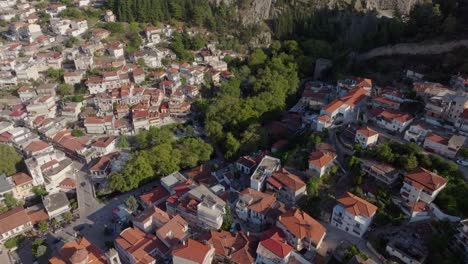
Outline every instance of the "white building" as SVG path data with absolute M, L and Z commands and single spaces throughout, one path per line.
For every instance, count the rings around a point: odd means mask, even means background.
M 22 207 L 18 207 L 2 214 L 0 214 L 0 241 L 3 242 L 12 237 L 16 236 L 25 232 L 33 228 L 33 225 L 26 211 Z
M 362 237 L 369 227 L 378 208 L 374 205 L 370 203 L 359 197 L 348 192 L 337 200 L 338 204 L 334 207 L 332 216 L 331 217 L 331 224 L 336 227 L 358 237 Z
M 279 170 L 281 165 L 281 161 L 279 159 L 269 156 L 265 156 L 260 163 L 256 169 L 253 173 L 250 179 L 250 187 L 255 190 L 260 191 L 263 189 L 266 178 L 271 176 L 273 172 Z
M 320 151 L 315 151 L 310 154 L 308 162 L 309 166 L 309 170 L 315 177 L 315 175 L 320 177 L 324 175 L 328 170 L 330 168 L 334 165 L 334 160 L 336 159 L 336 155 L 335 153 Z
M 355 142 L 365 148 L 371 147 L 376 145 L 378 140 L 379 134 L 374 130 L 368 127 L 366 127 L 357 130 L 355 136 Z
M 454 135 L 449 139 L 435 134 L 431 134 L 425 138 L 423 146 L 426 150 L 430 151 L 449 158 L 455 158 L 459 150 L 464 146 L 466 139 L 464 136 Z
M 372 109 L 374 110 L 369 110 L 372 120 L 379 126 L 390 131 L 395 132 L 401 132 L 408 127 L 413 120 L 413 116 L 409 114 L 403 113 L 396 110 L 388 109 L 389 110 L 379 109 Z
M 436 174 L 425 169 L 420 167 L 415 169 L 406 175 L 403 185 L 400 191 L 402 198 L 409 202 L 413 202 L 422 201 L 428 204 L 430 204 L 445 187 L 448 181 L 444 178 Z
M 57 192 L 59 193 L 50 194 L 44 197 L 43 198 L 43 203 L 46 210 L 49 216 L 49 220 L 54 218 L 59 217 L 65 213 L 70 212 L 71 208 L 67 197 L 65 193 L 61 192 Z

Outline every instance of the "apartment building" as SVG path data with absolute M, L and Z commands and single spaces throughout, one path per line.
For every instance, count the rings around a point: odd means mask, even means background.
M 313 218 L 306 213 L 299 209 L 291 209 L 279 216 L 276 222 L 276 226 L 282 230 L 285 235 L 287 242 L 297 251 L 305 250 L 310 251 L 314 251 L 320 248 L 326 233 L 326 228 Z
M 278 171 L 273 173 L 272 176 L 267 179 L 266 188 L 274 193 L 278 193 L 278 199 L 284 203 L 290 205 L 295 205 L 303 196 L 307 194 L 306 185 L 302 179 L 283 168 Z
M 375 146 L 377 144 L 379 135 L 378 132 L 368 127 L 367 127 L 356 130 L 355 138 L 355 142 L 363 147 L 364 149 Z
M 313 152 L 309 155 L 308 165 L 309 163 L 309 171 L 314 175 L 321 177 L 328 171 L 328 169 L 334 165 L 334 160 L 336 159 L 336 155 L 335 153 L 318 150 Z
M 419 167 L 408 173 L 405 178 L 400 193 L 403 199 L 404 199 L 408 202 L 413 202 L 422 201 L 428 204 L 430 204 L 445 187 L 448 181 L 445 178 L 423 168 Z
M 436 153 L 443 156 L 450 158 L 455 158 L 459 150 L 464 146 L 466 139 L 464 136 L 458 135 L 452 135 L 449 139 L 435 134 L 431 134 L 426 137 L 424 141 L 423 146 L 427 151 Z
M 341 197 L 337 199 L 338 204 L 333 208 L 333 212 L 331 222 L 331 224 L 355 236 L 362 237 L 372 222 L 373 219 L 378 208 L 374 205 L 359 197 L 348 192 Z

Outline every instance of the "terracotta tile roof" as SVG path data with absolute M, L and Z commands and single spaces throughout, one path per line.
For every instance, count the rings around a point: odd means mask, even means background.
M 0 234 L 3 234 L 12 230 L 18 227 L 26 224 L 29 222 L 31 222 L 29 217 L 25 210 L 21 207 L 17 207 L 17 208 L 12 209 L 0 215 Z
M 306 186 L 305 185 L 305 184 L 299 177 L 295 175 L 290 173 L 290 172 L 283 168 L 282 168 L 278 171 L 273 173 L 271 177 L 268 179 L 273 179 L 280 183 L 281 185 L 296 191 Z
M 191 179 L 200 184 L 204 184 L 208 186 L 212 186 L 212 185 L 216 184 L 216 180 L 214 176 L 212 175 L 212 171 L 210 167 L 203 165 L 201 165 L 186 171 L 183 173 L 187 178 Z
M 177 215 L 174 217 L 164 225 L 156 231 L 157 237 L 163 240 L 172 247 L 176 246 L 184 240 L 188 234 L 188 223 L 179 215 Z
M 209 237 L 207 240 L 212 244 L 215 249 L 216 255 L 224 257 L 230 257 L 230 260 L 236 263 L 242 264 L 245 263 L 251 263 L 255 262 L 254 245 L 253 241 L 244 233 L 242 232 L 231 233 L 226 231 L 210 231 Z
M 206 258 L 208 254 L 211 249 L 210 246 L 206 245 L 194 240 L 190 239 L 189 238 L 185 244 L 172 251 L 173 256 L 186 260 L 189 262 L 194 263 L 198 263 L 202 264 Z
M 406 175 L 405 180 L 410 182 L 412 186 L 413 186 L 419 189 L 425 189 L 431 192 L 436 191 L 448 182 L 448 180 L 438 175 L 423 168 L 420 167 L 415 169 Z
M 330 117 L 327 115 L 320 115 L 319 117 L 318 115 L 318 120 L 321 121 L 326 122 L 330 120 Z
M 368 127 L 366 127 L 364 128 L 359 129 L 358 128 L 357 133 L 359 133 L 367 137 L 371 137 L 379 134 L 378 133 L 378 132 Z
M 396 120 L 402 123 L 409 121 L 413 119 L 413 116 L 409 114 L 403 113 L 399 111 L 390 109 L 386 109 L 378 108 L 379 109 L 375 109 L 369 110 L 369 113 L 374 116 L 380 116 L 388 120 Z
M 328 113 L 332 113 L 341 107 L 344 103 L 343 101 L 339 100 L 334 100 L 323 108 L 323 110 L 327 111 Z
M 288 230 L 292 234 L 299 239 L 309 238 L 316 247 L 325 235 L 326 229 L 317 221 L 307 214 L 301 210 L 297 209 L 292 209 L 279 217 L 278 222 Z
M 283 259 L 293 251 L 293 249 L 283 238 L 278 235 L 276 232 L 273 236 L 267 239 L 260 242 L 261 245 L 268 250 L 277 256 Z
M 97 117 L 86 117 L 84 121 L 85 126 L 87 124 L 104 124 L 105 122 L 103 118 Z
M 29 152 L 35 152 L 40 151 L 44 149 L 45 149 L 50 146 L 49 144 L 41 140 L 39 140 L 31 142 L 28 146 L 24 148 L 24 151 Z
M 423 201 L 419 200 L 421 201 L 413 202 L 408 202 L 406 205 L 406 206 L 412 213 L 425 212 L 429 211 L 429 208 L 427 203 Z
M 146 205 L 151 206 L 155 203 L 168 197 L 169 197 L 170 193 L 162 186 L 158 186 L 158 187 L 147 193 L 143 194 L 139 196 L 140 200 L 146 204 Z
M 332 162 L 335 158 L 337 156 L 333 153 L 326 152 L 320 151 L 313 151 L 309 156 L 309 163 L 310 163 L 317 167 L 322 168 L 325 166 L 326 166 Z
M 337 200 L 343 207 L 344 205 L 345 210 L 353 215 L 357 216 L 361 215 L 367 217 L 371 217 L 376 212 L 378 208 L 374 205 L 359 197 L 348 192 L 338 199 Z
M 105 255 L 96 247 L 83 237 L 81 239 L 69 242 L 64 245 L 57 256 L 52 257 L 49 261 L 52 264 L 82 263 L 93 264 L 106 264 L 107 262 Z
M 388 99 L 389 98 L 381 97 L 375 97 L 377 98 L 373 98 L 372 101 L 377 102 L 381 104 L 383 104 L 392 106 L 396 106 L 400 105 L 400 103 L 396 101 Z
M 19 172 L 11 176 L 12 180 L 16 186 L 32 182 L 33 180 L 33 178 L 29 175 L 23 172 Z
M 256 167 L 258 163 L 255 160 L 248 156 L 242 156 L 237 160 L 237 164 L 238 163 L 248 168 L 252 169 Z
M 74 179 L 69 178 L 65 178 L 64 180 L 59 183 L 60 188 L 61 187 L 74 189 L 76 187 L 76 183 Z
M 116 140 L 116 137 L 114 136 L 107 136 L 109 137 L 105 137 L 97 139 L 92 145 L 94 147 L 98 147 L 105 148 L 109 146 L 110 144 Z
M 169 249 L 155 236 L 150 234 L 146 234 L 137 228 L 128 228 L 121 232 L 120 236 L 115 239 L 115 243 L 118 243 L 121 248 L 126 251 L 134 257 L 137 263 L 149 263 L 157 261 L 155 256 L 154 251 L 158 250 L 164 255 Z
M 42 221 L 46 221 L 49 220 L 49 216 L 47 212 L 44 208 L 40 208 L 36 210 L 30 210 L 30 208 L 29 207 L 27 213 L 32 223 L 32 224 L 36 224 Z
M 90 168 L 90 171 L 100 171 L 105 170 L 108 166 L 111 160 L 118 157 L 121 154 L 117 152 L 115 152 L 103 156 L 99 158 L 97 162 Z
M 158 222 L 163 224 L 167 223 L 170 219 L 170 217 L 168 213 L 159 208 L 155 206 L 152 206 L 146 209 L 134 219 L 134 221 L 142 223 L 144 223 L 153 218 L 158 221 Z
M 449 141 L 449 139 L 448 139 L 436 134 L 430 134 L 424 139 L 427 140 L 438 143 L 444 145 L 448 145 Z
M 269 209 L 273 207 L 276 201 L 276 198 L 272 195 L 265 193 L 260 192 L 250 188 L 247 188 L 241 192 L 241 195 L 245 198 L 250 198 L 249 200 L 250 202 L 248 206 L 249 209 L 256 212 L 261 214 L 265 214 L 267 213 Z

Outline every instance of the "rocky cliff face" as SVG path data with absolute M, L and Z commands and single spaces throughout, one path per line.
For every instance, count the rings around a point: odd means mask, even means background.
M 249 24 L 270 18 L 274 15 L 278 15 L 283 7 L 284 3 L 294 3 L 299 6 L 302 4 L 306 4 L 308 6 L 315 6 L 318 8 L 329 7 L 327 8 L 351 6 L 360 11 L 369 10 L 391 10 L 396 8 L 403 14 L 408 14 L 413 6 L 417 3 L 425 0 L 292 0 L 288 1 L 266 0 L 211 0 L 218 4 L 222 2 L 227 5 L 236 5 L 239 11 L 240 19 L 244 24 Z

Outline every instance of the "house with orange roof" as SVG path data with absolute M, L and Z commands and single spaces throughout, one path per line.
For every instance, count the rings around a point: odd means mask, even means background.
M 111 264 L 103 253 L 95 246 L 90 243 L 85 237 L 69 242 L 63 245 L 56 256 L 52 257 L 49 261 L 50 264 L 65 264 L 72 263 L 95 264 Z M 118 261 L 113 263 L 119 263 Z
M 357 130 L 356 131 L 355 138 L 355 142 L 365 148 L 371 147 L 376 145 L 378 140 L 379 135 L 378 132 L 368 127 L 364 127 Z
M 190 233 L 189 232 L 189 228 L 188 223 L 179 215 L 177 215 L 172 218 L 166 223 L 159 228 L 158 228 L 156 232 L 156 236 L 162 241 L 164 245 L 170 249 L 176 248 L 189 238 Z
M 158 186 L 152 190 L 139 196 L 140 203 L 141 203 L 144 208 L 148 208 L 153 206 L 157 206 L 165 202 L 169 196 L 171 194 L 162 186 Z
M 208 242 L 212 244 L 215 250 L 215 260 L 220 263 L 224 263 L 231 262 L 238 264 L 251 263 L 255 263 L 255 252 L 256 244 L 254 239 L 243 232 L 237 232 L 233 233 L 225 231 L 215 231 L 211 230 L 207 238 Z
M 114 244 L 117 251 L 123 263 L 130 263 L 135 264 L 139 263 L 152 264 L 162 261 L 169 251 L 168 247 L 157 237 L 149 233 L 145 233 L 139 229 L 130 227 L 122 231 L 119 236 L 115 239 Z
M 10 177 L 12 181 L 14 186 L 13 189 L 13 194 L 16 199 L 23 200 L 30 197 L 34 196 L 34 193 L 32 192 L 33 184 L 33 178 L 29 175 L 23 172 L 18 172 Z
M 215 250 L 212 245 L 206 244 L 196 241 L 192 239 L 189 239 L 179 247 L 173 250 L 172 253 L 173 257 L 172 258 L 174 264 L 211 264 L 213 260 L 214 256 Z
M 450 158 L 455 158 L 458 152 L 464 145 L 466 141 L 466 137 L 459 135 L 454 135 L 449 138 L 443 137 L 434 133 L 427 136 L 426 137 L 423 144 L 423 148 L 430 152 L 436 153 L 443 156 Z
M 166 212 L 159 208 L 155 206 L 151 206 L 146 209 L 137 216 L 132 219 L 132 223 L 141 230 L 146 233 L 151 233 L 165 224 L 171 219 L 171 216 Z
M 250 188 L 248 188 L 240 192 L 238 201 L 236 203 L 235 209 L 237 214 L 240 219 L 254 225 L 261 227 L 265 226 L 267 224 L 273 224 L 276 220 L 279 215 L 285 212 L 284 204 L 276 200 L 275 196 L 267 193 L 260 192 Z
M 256 252 L 257 255 L 255 263 L 295 263 L 306 264 L 311 262 L 303 258 L 300 254 L 296 252 L 292 246 L 288 244 L 283 233 L 279 229 L 279 232 L 274 232 L 271 236 L 267 237 L 259 242 Z
M 281 168 L 280 170 L 275 172 L 267 179 L 266 188 L 274 193 L 278 193 L 278 199 L 286 204 L 293 205 L 307 193 L 306 189 L 306 185 L 302 179 L 286 170 L 285 168 Z
M 320 177 L 324 175 L 328 170 L 330 168 L 334 165 L 334 160 L 336 159 L 336 155 L 335 153 L 324 151 L 319 150 L 312 152 L 309 156 L 308 165 L 309 163 L 309 171 L 314 175 L 316 175 Z
M 41 140 L 37 140 L 32 142 L 23 149 L 24 152 L 29 156 L 35 156 L 39 154 L 50 152 L 54 150 L 54 147 L 51 145 Z
M 16 236 L 29 230 L 33 228 L 33 225 L 26 211 L 22 207 L 18 207 L 8 211 L 4 213 L 0 214 L 0 240 L 1 242 L 5 241 L 10 238 Z
M 381 107 L 384 108 L 388 108 L 392 109 L 397 110 L 400 108 L 400 102 L 394 101 L 385 97 L 374 97 L 376 98 L 372 98 L 370 103 L 371 103 L 372 106 L 377 108 Z
M 405 178 L 400 193 L 403 199 L 404 199 L 408 202 L 422 201 L 428 204 L 435 200 L 438 194 L 446 187 L 448 180 L 437 174 L 421 167 L 419 167 L 408 173 Z
M 409 114 L 401 112 L 397 110 L 379 108 L 377 109 L 368 110 L 370 119 L 371 119 L 379 126 L 383 128 L 392 132 L 402 132 L 410 125 L 413 120 L 413 116 Z
M 374 205 L 363 199 L 348 192 L 344 194 L 344 195 L 337 199 L 338 204 L 334 206 L 331 220 L 331 224 L 336 227 L 358 237 L 362 237 L 372 222 L 373 219 L 378 208 Z
M 117 137 L 113 136 L 109 136 L 107 137 L 98 138 L 94 143 L 93 141 L 92 145 L 91 145 L 99 155 L 106 155 L 115 151 L 117 143 Z
M 291 209 L 279 216 L 276 222 L 276 226 L 283 231 L 286 240 L 295 250 L 300 251 L 304 249 L 308 251 L 314 251 L 320 247 L 324 238 L 327 230 L 316 220 L 306 213 L 299 209 Z
M 356 119 L 360 109 L 364 104 L 369 94 L 369 91 L 362 87 L 358 87 L 350 90 L 347 94 L 339 99 L 333 101 L 321 109 L 320 114 L 317 119 L 316 126 L 316 131 L 322 131 L 323 129 L 328 127 L 335 122 L 345 122 L 350 121 Z

